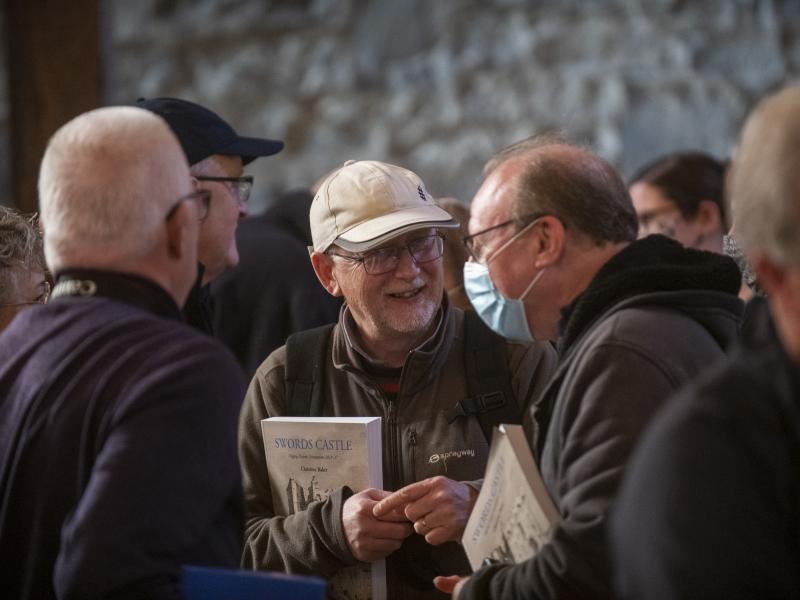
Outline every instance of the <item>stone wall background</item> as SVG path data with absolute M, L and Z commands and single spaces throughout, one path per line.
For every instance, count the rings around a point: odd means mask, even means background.
M 281 190 L 309 185 L 348 158 L 373 158 L 398 163 L 419 172 L 434 195 L 452 195 L 468 202 L 479 184 L 482 164 L 495 150 L 537 131 L 560 128 L 579 141 L 589 144 L 629 176 L 638 166 L 665 152 L 696 147 L 727 158 L 744 116 L 760 96 L 795 79 L 800 72 L 800 3 L 795 0 L 238 0 L 102 0 L 106 19 L 107 103 L 130 103 L 139 96 L 174 95 L 202 103 L 222 114 L 242 134 L 284 138 L 287 150 L 275 157 L 257 161 L 248 169 L 258 177 L 253 206 L 257 212 Z M 0 153 L 7 135 L 4 83 L 0 85 Z M 8 179 L 3 160 L 0 164 L 0 198 Z

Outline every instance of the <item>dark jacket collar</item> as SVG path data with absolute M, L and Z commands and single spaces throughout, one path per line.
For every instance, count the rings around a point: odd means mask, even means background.
M 117 300 L 140 308 L 146 311 L 164 318 L 180 321 L 183 320 L 180 310 L 172 297 L 160 286 L 151 280 L 134 274 L 90 269 L 66 269 L 58 273 L 51 299 L 68 296 L 101 297 Z
M 685 291 L 689 290 L 722 292 L 737 295 L 741 283 L 741 275 L 734 261 L 724 255 L 684 248 L 680 243 L 660 235 L 652 235 L 630 244 L 607 262 L 598 272 L 583 293 L 563 309 L 560 324 L 559 354 L 563 355 L 590 325 L 610 307 L 628 298 L 651 293 Z
M 183 309 L 183 313 L 186 323 L 200 331 L 209 335 L 213 335 L 213 301 L 209 284 L 203 285 L 203 277 L 205 269 L 204 265 L 198 262 L 198 274 L 194 285 L 191 290 Z

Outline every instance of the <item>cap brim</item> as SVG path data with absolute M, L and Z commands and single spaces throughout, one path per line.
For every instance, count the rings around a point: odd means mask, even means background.
M 352 228 L 334 240 L 335 244 L 349 251 L 358 252 L 368 250 L 404 233 L 418 229 L 434 227 L 439 228 L 458 228 L 459 224 L 449 213 L 436 206 L 424 206 L 416 208 L 400 210 L 362 223 Z
M 247 164 L 259 157 L 271 156 L 278 153 L 285 147 L 282 141 L 263 138 L 239 137 L 238 138 L 218 151 L 217 154 L 225 154 L 242 157 L 243 164 Z

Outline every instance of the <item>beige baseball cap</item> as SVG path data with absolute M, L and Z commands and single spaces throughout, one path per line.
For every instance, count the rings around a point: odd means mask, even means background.
M 325 178 L 313 200 L 310 210 L 310 223 L 314 251 L 324 252 L 334 243 L 349 251 L 359 252 L 373 248 L 392 238 L 412 230 L 430 227 L 456 228 L 460 225 L 449 213 L 437 206 L 419 177 L 409 170 L 393 165 L 377 161 L 355 161 L 351 160 Z

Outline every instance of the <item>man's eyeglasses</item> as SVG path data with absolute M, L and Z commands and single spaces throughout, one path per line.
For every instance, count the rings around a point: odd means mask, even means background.
M 35 299 L 31 301 L 11 303 L 0 303 L 0 307 L 13 307 L 26 306 L 46 303 L 50 297 L 51 289 L 51 284 L 46 280 L 39 283 L 40 293 Z
M 444 242 L 442 234 L 436 234 L 413 239 L 402 245 L 386 247 L 375 249 L 356 256 L 352 256 L 328 252 L 328 255 L 334 256 L 355 262 L 359 262 L 363 265 L 366 272 L 371 275 L 379 275 L 393 271 L 399 263 L 401 253 L 406 249 L 416 264 L 422 264 L 434 261 L 443 255 Z
M 462 239 L 463 243 L 472 259 L 476 262 L 483 263 L 485 258 L 483 255 L 483 247 L 476 245 L 476 239 L 481 236 L 491 231 L 509 226 L 514 223 L 518 223 L 523 227 L 544 216 L 548 213 L 535 213 L 521 218 L 513 218 L 493 226 L 487 228 L 470 235 L 464 236 Z
M 167 221 L 171 218 L 181 203 L 188 200 L 195 201 L 198 208 L 199 220 L 203 220 L 207 215 L 211 196 L 211 191 L 203 189 L 198 189 L 177 199 L 168 212 L 166 216 Z
M 253 185 L 254 180 L 253 176 L 248 175 L 239 177 L 220 177 L 195 175 L 194 177 L 199 181 L 205 181 L 225 183 L 240 202 L 244 204 L 248 201 Z
M 639 224 L 639 237 L 643 237 L 651 234 L 660 234 L 670 237 L 674 237 L 676 232 L 677 227 L 682 217 L 680 210 L 677 206 L 667 205 L 652 210 L 640 212 L 637 217 Z

